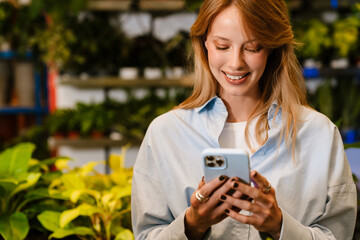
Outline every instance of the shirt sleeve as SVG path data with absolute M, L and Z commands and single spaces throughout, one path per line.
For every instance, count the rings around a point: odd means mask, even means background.
M 337 128 L 334 129 L 334 138 L 332 143 L 330 164 L 328 176 L 328 187 L 326 203 L 321 215 L 310 224 L 310 226 L 305 226 L 289 214 L 282 208 L 283 218 L 283 222 L 280 239 L 285 240 L 289 239 L 296 240 L 332 239 L 345 240 L 351 240 L 353 236 L 355 226 L 357 210 L 357 199 L 356 188 L 352 176 L 351 170 L 346 157 L 340 134 Z
M 139 240 L 144 239 L 155 239 L 159 240 L 164 239 L 187 239 L 185 234 L 184 221 L 185 211 L 174 219 L 174 217 L 168 207 L 166 198 L 166 194 L 163 189 L 162 184 L 153 159 L 153 155 L 150 147 L 147 143 L 147 139 L 143 139 L 145 140 L 140 148 L 134 168 L 132 186 L 132 195 L 131 199 L 132 209 L 132 222 L 135 239 Z

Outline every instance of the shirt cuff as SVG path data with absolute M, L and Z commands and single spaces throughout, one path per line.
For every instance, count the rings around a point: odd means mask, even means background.
M 307 227 L 303 225 L 283 209 L 281 208 L 283 220 L 282 221 L 282 225 L 280 237 L 280 240 L 285 240 L 289 239 L 296 240 L 303 240 L 312 239 L 312 237 L 311 233 Z

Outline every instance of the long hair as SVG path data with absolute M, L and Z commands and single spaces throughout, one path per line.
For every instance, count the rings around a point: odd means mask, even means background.
M 191 28 L 190 36 L 193 49 L 193 60 L 195 75 L 195 80 L 192 95 L 177 107 L 187 109 L 194 108 L 202 105 L 218 93 L 219 85 L 211 72 L 208 61 L 207 52 L 204 42 L 211 27 L 212 23 L 217 15 L 226 8 L 232 5 L 236 6 L 239 10 L 246 33 L 251 35 L 264 47 L 270 49 L 270 52 L 264 72 L 259 81 L 259 87 L 261 95 L 260 102 L 248 119 L 245 134 L 246 141 L 252 151 L 254 152 L 249 140 L 249 122 L 256 117 L 260 116 L 255 127 L 255 138 L 260 145 L 264 144 L 268 138 L 267 131 L 268 131 L 267 114 L 272 103 L 276 101 L 278 105 L 277 114 L 280 107 L 282 108 L 282 115 L 284 122 L 280 137 L 284 136 L 287 143 L 292 142 L 292 146 L 293 158 L 295 155 L 295 141 L 297 133 L 297 129 L 298 109 L 300 105 L 307 106 L 306 97 L 306 90 L 304 80 L 299 63 L 294 52 L 295 42 L 287 8 L 283 0 L 205 0 L 199 12 L 197 19 Z

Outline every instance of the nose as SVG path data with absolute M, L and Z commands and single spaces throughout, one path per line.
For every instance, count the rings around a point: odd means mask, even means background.
M 240 69 L 245 65 L 243 52 L 239 49 L 238 50 L 234 49 L 234 50 L 231 57 L 230 67 L 234 70 L 236 70 Z

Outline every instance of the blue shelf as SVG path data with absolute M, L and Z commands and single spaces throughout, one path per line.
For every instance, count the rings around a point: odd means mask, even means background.
M 41 96 L 40 92 L 44 91 L 44 98 L 47 99 L 47 70 L 45 66 L 43 71 L 44 79 L 44 83 L 41 83 L 41 77 L 39 72 L 35 72 L 34 80 L 35 88 L 35 107 L 21 107 L 23 106 L 15 107 L 0 107 L 0 115 L 7 115 L 28 114 L 32 114 L 36 116 L 38 126 L 41 125 L 43 120 L 43 116 L 49 113 L 48 109 L 47 104 L 42 104 Z M 20 59 L 22 60 L 26 59 L 27 60 L 34 60 L 33 52 L 27 51 L 24 56 L 20 56 L 16 51 L 0 51 L 0 59 L 8 61 Z
M 5 108 L 0 108 L 0 114 L 4 115 L 7 114 L 44 114 L 48 113 L 48 109 L 45 107 L 3 107 Z
M 0 59 L 4 59 L 7 60 L 12 59 L 17 57 L 17 56 L 16 52 L 12 51 L 0 51 Z M 25 54 L 25 58 L 28 59 L 32 59 L 33 57 L 33 53 L 31 51 L 27 51 Z

